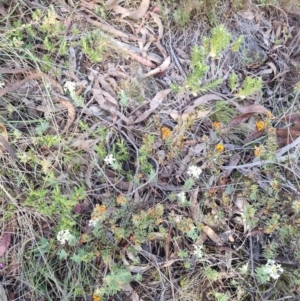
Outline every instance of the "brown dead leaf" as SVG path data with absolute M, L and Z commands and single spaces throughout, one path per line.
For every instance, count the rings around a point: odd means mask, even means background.
M 102 74 L 99 74 L 97 78 L 97 79 L 101 85 L 104 90 L 111 95 L 112 98 L 117 98 L 117 96 L 115 92 L 108 81 L 105 78 Z M 114 102 L 117 106 L 118 104 L 116 100 L 115 99 Z
M 87 2 L 83 0 L 80 0 L 80 6 L 84 7 L 92 11 L 95 9 L 95 5 L 96 5 L 93 1 L 91 2 Z
M 59 97 L 59 101 L 66 109 L 67 107 L 68 115 L 68 119 L 66 124 L 63 130 L 64 132 L 68 130 L 73 123 L 75 119 L 76 114 L 75 109 L 72 104 L 72 103 L 65 99 L 61 97 Z
M 256 76 L 269 74 L 273 73 L 273 70 L 271 68 L 266 69 L 262 70 L 255 74 L 258 75 Z
M 232 118 L 231 122 L 225 127 L 223 131 L 226 132 L 231 129 L 234 128 L 235 128 L 240 124 L 245 121 L 253 115 L 255 113 L 251 112 L 253 113 L 246 113 L 239 116 L 235 116 L 237 117 Z
M 161 65 L 147 73 L 144 77 L 149 77 L 157 74 L 163 72 L 169 67 L 171 60 L 170 56 L 169 55 L 166 59 Z
M 279 147 L 282 147 L 289 144 L 299 137 L 300 137 L 300 130 L 293 128 L 279 128 L 281 129 L 276 129 L 277 141 Z
M 274 78 L 277 74 L 277 69 L 274 63 L 272 62 L 267 62 L 266 65 L 269 65 L 271 68 L 274 74 Z
M 191 200 L 190 210 L 191 212 L 192 218 L 194 222 L 194 224 L 195 222 L 197 225 L 201 218 L 201 214 L 199 204 L 197 200 L 198 195 L 199 191 L 199 186 L 197 186 L 197 187 L 193 193 L 190 200 Z
M 228 166 L 237 166 L 241 158 L 242 157 L 238 154 L 234 154 L 236 155 L 233 155 L 230 159 Z M 232 169 L 228 170 L 225 170 L 222 174 L 223 179 L 224 178 L 228 178 L 232 172 L 234 170 Z
M 28 72 L 29 71 L 33 69 L 27 68 L 17 68 L 13 69 L 9 68 L 0 68 L 0 73 L 3 74 L 15 74 Z
M 242 106 L 240 105 L 236 102 L 232 100 L 231 99 L 230 103 L 234 104 L 238 111 L 239 111 L 243 114 L 253 113 L 257 113 L 270 114 L 268 115 L 272 116 L 271 112 L 261 105 L 256 104 L 247 106 Z
M 285 66 L 283 71 L 278 73 L 276 76 L 274 76 L 272 80 L 269 81 L 272 82 L 276 80 L 276 79 L 281 77 L 287 73 L 291 71 L 287 66 Z
M 150 109 L 147 110 L 135 120 L 132 124 L 140 123 L 141 122 L 148 118 L 148 116 L 156 110 L 161 104 L 166 97 L 171 91 L 171 89 L 167 89 L 157 93 L 155 97 L 150 101 Z
M 293 123 L 292 127 L 298 130 L 300 130 L 300 113 L 291 113 L 293 114 L 285 115 L 281 120 L 287 123 Z
M 0 123 L 0 136 L 2 136 L 8 143 L 8 134 L 6 128 L 3 123 Z
M 114 118 L 117 116 L 121 119 L 127 124 L 129 124 L 131 123 L 130 118 L 128 118 L 123 114 L 117 110 L 114 106 L 110 105 L 109 106 L 101 93 L 97 94 L 97 91 L 95 96 L 94 94 L 95 100 L 99 105 L 100 108 L 106 111 L 111 112 L 109 113 L 113 116 L 111 117 Z M 92 92 L 98 90 L 96 89 L 91 89 Z
M 259 131 L 256 129 L 248 135 L 243 142 L 245 143 L 243 144 L 246 144 L 257 139 L 261 137 L 265 134 L 263 131 Z
M 28 76 L 24 79 L 20 81 L 17 81 L 10 85 L 7 85 L 5 88 L 1 89 L 0 90 L 0 98 L 8 93 L 16 91 L 16 90 L 29 81 L 35 79 L 42 77 L 43 74 L 41 73 L 34 73 Z
M 80 150 L 85 150 L 87 151 L 93 149 L 94 145 L 96 145 L 99 141 L 99 139 L 85 139 L 87 140 L 81 139 L 75 139 L 71 145 L 71 147 L 76 148 Z
M 189 113 L 194 112 L 195 108 L 206 103 L 210 101 L 217 100 L 219 100 L 224 99 L 220 96 L 215 94 L 207 94 L 198 98 L 194 101 L 193 105 L 188 106 L 184 111 L 184 114 L 188 114 Z
M 77 69 L 76 54 L 74 47 L 71 46 L 69 49 L 69 69 L 72 73 L 73 75 L 74 73 Z
M 242 10 L 244 11 L 239 11 L 237 14 L 243 18 L 251 21 L 252 20 L 253 20 L 255 16 L 254 17 L 254 13 L 248 10 Z
M 238 209 L 236 213 L 239 213 L 241 216 L 241 218 L 237 219 L 236 223 L 238 221 L 242 223 L 244 227 L 244 234 L 247 233 L 247 232 L 250 228 L 244 215 L 245 210 L 246 212 L 246 208 L 248 205 L 248 203 L 246 199 L 242 197 L 237 197 L 235 204 Z
M 122 291 L 123 291 L 125 295 L 133 301 L 143 301 L 143 299 L 141 299 L 135 290 L 128 284 L 127 284 L 122 287 Z
M 193 105 L 188 106 L 184 111 L 182 115 L 178 115 L 180 114 L 176 111 L 174 111 L 169 115 L 175 120 L 182 119 L 183 121 L 187 119 L 190 115 L 190 113 L 193 113 L 195 115 L 193 116 L 195 119 L 199 118 L 203 118 L 207 116 L 211 111 L 200 111 L 196 112 L 195 109 L 200 105 L 202 105 L 210 101 L 223 99 L 219 96 L 215 94 L 208 94 L 198 98 L 194 101 Z
M 109 1 L 109 5 L 108 7 L 113 10 L 116 14 L 121 14 L 121 18 L 129 17 L 135 20 L 137 20 L 141 18 L 145 15 L 149 8 L 150 2 L 150 0 L 142 0 L 142 1 L 138 9 L 134 11 L 130 11 L 127 9 L 119 5 L 118 5 L 116 1 Z
M 103 30 L 123 39 L 127 40 L 138 41 L 141 39 L 131 34 L 127 34 L 120 31 L 110 25 L 106 24 L 104 24 L 91 18 L 86 18 L 86 15 L 82 15 L 82 18 L 87 22 L 93 25 L 102 29 Z
M 191 118 L 197 119 L 206 117 L 211 111 L 210 110 L 208 111 L 198 111 L 191 113 L 185 113 L 181 114 L 177 111 L 172 111 L 170 114 L 170 116 L 173 120 L 178 121 L 180 120 L 185 121 L 190 117 Z
M 86 183 L 89 189 L 92 189 L 92 185 L 91 181 L 92 173 L 93 168 L 91 164 L 89 164 L 86 172 L 85 177 Z
M 17 157 L 14 151 L 10 145 L 8 140 L 8 136 L 6 128 L 4 125 L 5 124 L 0 123 L 0 157 L 1 157 L 3 150 L 3 149 L 7 151 L 16 161 L 17 159 Z
M 133 19 L 137 20 L 141 18 L 145 15 L 149 8 L 150 2 L 150 0 L 142 0 L 142 1 L 138 9 L 133 12 L 131 12 L 129 16 Z
M 115 99 L 108 93 L 101 89 L 96 88 L 92 88 L 91 91 L 93 94 L 93 95 L 99 104 L 100 104 L 100 102 L 105 105 L 109 107 L 116 109 L 114 110 L 118 109 L 119 105 L 116 99 Z
M 222 239 L 212 230 L 213 229 L 208 226 L 203 224 L 201 226 L 202 230 L 206 233 L 209 238 L 218 245 L 222 245 L 223 243 Z
M 168 260 L 164 262 L 160 263 L 160 267 L 163 268 L 171 266 L 173 263 L 178 262 L 178 259 L 170 259 L 172 260 Z
M 0 256 L 3 256 L 8 248 L 10 244 L 11 240 L 11 237 L 13 232 L 13 228 L 12 223 L 9 223 L 5 228 L 2 236 L 0 242 Z
M 132 58 L 133 59 L 144 65 L 148 67 L 155 68 L 156 66 L 155 64 L 150 61 L 150 60 L 146 58 L 141 56 L 138 54 L 131 52 L 128 53 Z
M 163 24 L 162 23 L 159 15 L 153 12 L 150 12 L 150 14 L 156 23 L 157 23 L 158 27 L 158 40 L 162 39 L 164 30 L 163 28 Z
M 138 273 L 141 274 L 150 269 L 151 267 L 150 265 L 142 266 L 136 266 L 130 265 L 126 268 L 128 268 L 130 272 L 134 273 Z

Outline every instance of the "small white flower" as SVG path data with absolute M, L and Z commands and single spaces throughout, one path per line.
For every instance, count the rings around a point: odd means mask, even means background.
M 181 193 L 177 194 L 177 198 L 181 204 L 186 204 L 187 203 L 187 199 L 185 194 L 186 193 L 182 191 Z
M 201 258 L 203 255 L 203 250 L 202 252 L 203 246 L 204 245 L 198 246 L 194 244 L 193 247 L 194 245 L 194 250 L 193 254 L 197 256 L 197 258 Z
M 66 82 L 64 86 L 64 88 L 65 92 L 69 92 L 71 94 L 75 92 L 76 84 L 75 82 L 67 81 Z
M 195 166 L 189 166 L 188 171 L 187 169 L 187 173 L 188 175 L 197 179 L 201 175 L 202 171 L 203 170 L 199 167 Z
M 283 271 L 283 269 L 280 264 L 276 264 L 274 260 L 270 260 L 270 258 L 265 266 L 266 272 L 268 274 L 269 274 L 271 278 L 275 279 L 275 280 L 279 278 Z
M 73 238 L 73 236 L 68 229 L 67 230 L 63 230 L 59 231 L 57 235 L 57 239 L 60 243 L 60 244 L 64 245 L 66 242 L 70 242 L 68 241 Z
M 110 165 L 114 165 L 114 164 L 116 160 L 111 153 L 110 155 L 106 156 L 106 158 L 104 160 L 106 164 Z
M 5 84 L 4 82 L 0 82 L 0 88 L 2 88 L 6 85 Z
M 98 223 L 100 220 L 100 218 L 96 218 L 98 219 L 90 220 L 89 219 L 89 224 L 87 224 L 91 227 L 95 227 Z

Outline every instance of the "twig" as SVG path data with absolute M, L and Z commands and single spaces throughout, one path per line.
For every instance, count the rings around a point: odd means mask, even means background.
M 282 148 L 277 152 L 277 156 L 280 156 L 287 152 L 291 149 L 298 146 L 300 143 L 300 137 L 299 137 L 291 143 Z
M 246 164 L 234 166 L 223 166 L 222 169 L 226 170 L 237 169 L 250 168 L 264 165 L 265 164 L 274 164 L 279 163 L 288 159 L 291 159 L 296 158 L 300 155 L 296 154 L 291 154 L 293 155 L 289 155 L 278 157 L 276 157 L 276 160 L 271 160 L 261 161 L 261 160 Z

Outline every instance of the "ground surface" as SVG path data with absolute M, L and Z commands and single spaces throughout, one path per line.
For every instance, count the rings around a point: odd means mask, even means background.
M 0 214 L 1 218 L 0 263 L 0 300 L 145 300 L 181 300 L 300 300 L 300 174 L 299 161 L 300 139 L 300 15 L 298 1 L 252 1 L 135 1 L 131 0 L 121 1 L 15 1 L 0 1 L 0 171 Z

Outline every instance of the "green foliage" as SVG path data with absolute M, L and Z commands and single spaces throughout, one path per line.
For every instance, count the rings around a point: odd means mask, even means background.
M 262 88 L 262 81 L 261 77 L 255 78 L 250 77 L 252 76 L 247 76 L 244 81 L 243 83 L 243 87 L 238 91 L 237 96 L 242 99 L 243 99 L 254 94 L 255 93 L 260 92 Z
M 184 26 L 189 22 L 190 18 L 190 14 L 184 6 L 185 5 L 181 5 L 180 7 L 173 12 L 173 17 L 175 22 L 179 24 L 180 26 Z
M 219 276 L 219 272 L 209 267 L 206 267 L 204 271 L 204 273 L 206 277 L 209 281 L 213 282 L 218 280 L 220 275 Z
M 80 43 L 83 51 L 87 56 L 93 63 L 97 63 L 102 61 L 104 57 L 105 46 L 107 45 L 106 39 L 102 37 L 100 31 L 96 30 L 88 33 L 84 36 L 81 39 Z
M 154 143 L 154 139 L 155 137 L 151 135 L 147 135 L 143 137 L 143 141 L 139 151 L 139 157 L 138 159 L 140 163 L 140 167 L 141 171 L 148 175 L 153 171 L 153 167 L 149 162 L 149 158 L 152 152 L 152 148 Z
M 121 138 L 116 141 L 116 142 L 113 146 L 113 152 L 115 155 L 116 160 L 120 162 L 121 161 L 125 161 L 129 159 L 129 153 L 128 148 L 124 139 Z
M 129 104 L 129 98 L 125 91 L 123 90 L 121 90 L 118 96 L 119 96 L 120 100 L 119 101 L 122 106 L 126 108 Z
M 119 292 L 123 287 L 125 285 L 130 283 L 130 282 L 133 278 L 130 272 L 122 267 L 116 266 L 112 266 L 111 271 L 108 275 L 104 277 L 102 287 L 96 291 L 99 296 L 112 296 Z
M 267 179 L 268 188 L 262 189 L 252 175 L 240 174 L 238 168 L 230 174 L 230 183 L 223 194 L 222 169 L 230 164 L 230 158 L 237 149 L 217 153 L 215 143 L 231 144 L 233 140 L 224 129 L 236 114 L 226 101 L 216 101 L 213 106 L 213 121 L 224 123 L 218 130 L 209 128 L 211 121 L 197 124 L 196 128 L 178 122 L 172 136 L 161 144 L 159 150 L 168 151 L 167 160 L 176 158 L 175 167 L 179 166 L 191 147 L 187 144 L 176 142 L 187 142 L 199 135 L 206 146 L 191 161 L 203 166 L 203 173 L 197 183 L 200 189 L 198 195 L 194 194 L 195 179 L 188 178 L 182 187 L 182 175 L 177 180 L 183 193 L 181 202 L 176 191 L 173 195 L 178 201 L 171 203 L 167 193 L 163 193 L 162 185 L 151 185 L 148 181 L 160 175 L 151 159 L 156 158 L 157 152 L 153 147 L 158 138 L 154 135 L 144 135 L 142 142 L 139 136 L 135 141 L 138 151 L 132 148 L 132 143 L 106 123 L 100 124 L 98 116 L 88 115 L 76 120 L 68 133 L 62 130 L 67 117 L 61 113 L 57 102 L 52 103 L 52 92 L 47 82 L 37 79 L 40 89 L 46 89 L 39 99 L 27 93 L 26 99 L 31 105 L 16 100 L 17 92 L 5 95 L 0 112 L 1 122 L 7 130 L 9 143 L 16 152 L 20 161 L 15 164 L 6 152 L 2 153 L 1 182 L 7 191 L 1 189 L 0 194 L 5 201 L 1 202 L 3 222 L 17 221 L 19 226 L 14 229 L 15 240 L 21 246 L 20 255 L 4 256 L 3 260 L 17 259 L 22 270 L 22 283 L 28 283 L 34 297 L 52 300 L 87 299 L 91 295 L 103 267 L 106 271 L 105 276 L 100 279 L 101 288 L 95 291 L 102 297 L 108 298 L 121 291 L 123 286 L 133 281 L 142 281 L 141 274 L 131 275 L 123 263 L 130 260 L 133 265 L 143 265 L 138 255 L 141 244 L 148 243 L 152 250 L 165 250 L 171 245 L 171 254 L 183 259 L 190 259 L 194 244 L 200 237 L 201 223 L 197 224 L 189 197 L 198 204 L 203 219 L 217 234 L 223 231 L 224 221 L 235 223 L 236 235 L 245 234 L 242 228 L 263 227 L 266 238 L 262 255 L 266 259 L 277 258 L 290 244 L 296 260 L 300 258 L 300 228 L 299 224 L 300 202 L 296 197 L 286 197 L 282 188 L 287 177 L 291 188 L 296 183 L 295 176 L 282 175 L 282 167 L 272 163 L 255 169 L 255 177 L 259 171 Z M 99 32 L 82 33 L 81 29 L 72 29 L 72 33 L 66 31 L 54 9 L 50 6 L 48 10 L 28 10 L 27 18 L 32 13 L 32 22 L 24 25 L 16 18 L 6 23 L 12 26 L 7 29 L 2 47 L 3 60 L 9 67 L 13 60 L 8 59 L 10 55 L 17 61 L 15 66 L 29 66 L 47 72 L 58 81 L 61 68 L 68 66 L 68 48 L 78 46 L 76 40 L 64 39 L 65 34 L 81 37 L 80 44 L 90 62 L 101 62 L 107 52 L 107 42 Z M 220 25 L 212 30 L 211 36 L 203 39 L 202 45 L 192 47 L 190 72 L 182 88 L 175 86 L 176 92 L 201 93 L 216 89 L 223 81 L 223 73 L 216 69 L 227 50 L 237 51 L 244 40 L 240 37 L 230 45 L 230 35 L 224 26 Z M 178 268 L 196 279 L 194 284 L 190 278 L 189 288 L 196 283 L 220 281 L 227 269 L 219 271 L 211 257 L 197 258 L 197 270 L 192 260 L 178 260 L 171 266 L 175 273 Z M 241 244 L 234 262 L 236 268 L 231 282 L 224 280 L 223 292 L 231 285 L 230 293 L 237 295 L 241 286 L 248 290 L 255 282 L 249 273 L 247 252 L 240 252 Z M 122 83 L 118 99 L 127 115 L 136 103 L 144 98 L 142 82 L 131 78 Z M 228 77 L 228 87 L 242 99 L 262 90 L 262 79 L 247 77 L 240 88 L 238 75 L 234 72 Z M 275 160 L 278 145 L 275 131 L 271 132 L 270 120 L 262 143 L 266 151 L 260 159 Z M 178 6 L 173 18 L 182 26 L 188 23 L 191 17 L 186 6 Z M 97 139 L 97 144 L 90 150 L 74 148 L 72 143 L 78 139 Z M 299 291 L 300 277 L 295 271 L 285 271 L 290 278 L 288 286 L 291 292 Z M 74 236 L 65 246 L 61 245 L 55 234 L 61 229 L 70 229 Z M 86 99 L 77 95 L 75 89 L 66 91 L 74 101 L 79 117 Z M 265 284 L 271 279 L 264 265 L 254 270 L 259 284 Z M 120 185 L 140 181 L 149 185 L 143 194 L 135 188 L 124 190 Z M 150 269 L 143 274 L 145 281 L 159 280 L 160 272 Z M 252 148 L 239 146 L 244 154 L 240 161 L 251 162 Z M 220 291 L 211 291 L 210 297 L 221 301 L 228 300 L 228 295 Z M 238 190 L 246 201 L 242 209 L 234 206 Z M 109 155 L 113 155 L 118 165 L 113 166 L 103 160 Z M 126 162 L 135 167 L 136 174 L 123 170 Z M 94 9 L 96 14 L 107 17 L 109 12 L 99 10 L 99 6 Z M 56 288 L 61 288 L 56 299 L 49 295 L 49 287 L 56 295 Z M 167 184 L 176 185 L 176 177 L 172 173 Z M 3 74 L 0 85 L 6 85 L 9 75 Z M 187 300 L 196 300 L 200 296 L 183 296 Z M 39 109 L 46 105 L 50 107 L 47 114 Z M 145 131 L 153 132 L 152 120 Z M 86 208 L 87 204 L 95 207 L 92 214 Z M 203 1 L 210 9 L 216 7 L 207 1 Z M 35 241 L 37 236 L 45 233 L 46 237 Z M 174 143 L 179 131 L 181 137 Z M 8 48 L 15 49 L 12 56 Z M 85 183 L 90 187 L 87 194 Z M 296 163 L 290 159 L 289 166 Z M 244 134 L 239 133 L 241 142 Z M 159 162 L 159 168 L 166 162 Z M 234 211 L 237 218 L 231 218 Z M 203 136 L 209 132 L 210 138 Z
M 217 292 L 214 292 L 213 294 L 216 299 L 214 300 L 219 301 L 225 301 L 229 300 L 229 296 L 226 294 L 221 293 Z
M 44 19 L 40 27 L 41 31 L 47 35 L 45 36 L 50 36 L 54 37 L 59 35 L 59 34 L 62 30 L 63 29 L 60 22 L 58 20 L 57 15 L 55 11 L 53 6 L 50 6 L 47 12 L 47 15 Z M 41 15 L 40 11 L 37 15 Z
M 147 241 L 148 237 L 151 237 L 152 233 L 157 226 L 161 223 L 163 214 L 164 212 L 164 208 L 161 204 L 157 204 L 154 208 L 149 208 L 147 211 L 141 210 L 139 214 L 136 214 L 132 215 L 132 222 L 135 228 L 135 232 L 136 242 L 140 244 L 146 241 Z
M 187 250 L 180 250 L 178 253 L 179 258 L 185 259 L 189 257 L 189 254 Z
M 234 92 L 236 90 L 238 83 L 238 77 L 236 73 L 234 72 L 232 72 L 229 77 L 229 86 L 231 90 L 231 92 Z
M 230 39 L 231 41 L 231 36 L 223 24 L 222 24 L 212 30 L 212 34 L 211 37 L 209 41 L 210 48 L 209 55 L 210 57 L 214 58 L 218 57 L 221 53 L 223 51 L 229 47 Z
M 270 279 L 270 278 L 269 274 L 264 265 L 263 266 L 257 267 L 255 270 L 255 275 L 259 283 L 263 284 L 267 283 Z
M 209 60 L 213 60 L 218 58 L 224 51 L 228 50 L 230 45 L 231 35 L 225 27 L 222 24 L 212 29 L 211 37 L 204 37 L 202 41 L 202 46 L 195 45 L 192 49 L 191 56 L 191 73 L 187 77 L 184 83 L 184 88 L 191 91 L 194 95 L 216 89 L 223 81 L 223 78 L 218 78 L 210 80 L 205 79 L 208 72 L 210 68 Z M 242 42 L 240 36 L 234 43 L 232 47 L 232 51 L 237 51 L 239 47 Z M 237 85 L 237 76 L 232 75 L 230 81 L 232 87 Z M 173 85 L 173 89 L 180 90 L 176 85 Z
M 191 62 L 192 72 L 188 77 L 186 81 L 185 86 L 187 89 L 190 89 L 195 92 L 199 89 L 199 85 L 201 84 L 200 80 L 206 73 L 209 69 L 209 67 L 205 62 L 207 50 L 203 47 L 200 48 L 199 46 L 195 45 L 192 50 L 191 58 Z
M 193 178 L 189 177 L 185 182 L 183 187 L 183 191 L 187 191 L 191 190 L 191 189 L 195 184 L 195 180 Z
M 231 50 L 234 52 L 238 52 L 240 47 L 243 42 L 243 36 L 239 36 L 237 40 L 235 41 L 231 47 Z
M 77 252 L 72 255 L 71 260 L 78 264 L 83 263 L 83 262 L 87 263 L 92 261 L 94 257 L 94 253 L 92 252 L 87 252 L 82 248 L 80 248 Z
M 44 216 L 53 217 L 57 215 L 60 216 L 60 229 L 66 229 L 71 228 L 74 224 L 74 222 L 70 215 L 72 210 L 77 203 L 81 200 L 85 198 L 86 193 L 84 187 L 75 188 L 72 194 L 65 196 L 62 195 L 61 188 L 57 182 L 53 173 L 49 173 L 47 177 L 53 181 L 51 181 L 55 186 L 51 189 L 37 189 L 29 191 L 28 195 L 23 205 L 34 208 Z
M 246 219 L 246 223 L 252 228 L 257 225 L 258 221 L 258 219 L 256 217 L 256 209 L 251 205 L 247 204 L 245 207 L 244 212 L 244 218 Z
M 215 109 L 213 115 L 212 113 L 212 118 L 218 122 L 224 123 L 225 124 L 230 122 L 230 121 L 234 116 L 234 111 L 228 104 L 228 102 L 220 100 L 217 100 L 215 104 Z

